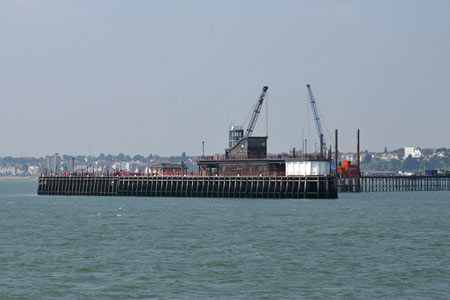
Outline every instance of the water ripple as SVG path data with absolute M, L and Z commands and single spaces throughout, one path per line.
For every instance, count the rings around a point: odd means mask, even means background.
M 246 299 L 264 298 L 271 299 L 337 298 L 364 299 L 446 299 L 450 279 L 450 213 L 448 192 L 420 193 L 380 193 L 353 195 L 341 195 L 340 199 L 331 201 L 218 199 L 132 198 L 110 197 L 44 197 L 35 195 L 36 183 L 32 181 L 24 182 L 0 182 L 0 299 L 201 299 L 205 298 Z

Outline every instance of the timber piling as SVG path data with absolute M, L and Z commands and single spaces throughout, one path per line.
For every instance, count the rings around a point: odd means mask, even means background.
M 333 176 L 108 176 L 97 175 L 91 176 L 69 175 L 44 175 L 39 177 L 38 195 L 73 195 L 96 196 L 132 196 L 155 197 L 196 197 L 219 198 L 275 198 L 284 199 L 317 198 L 328 199 L 337 198 L 337 182 Z
M 363 176 L 359 178 L 342 178 L 338 179 L 338 192 L 387 192 L 410 191 L 450 191 L 450 176 Z

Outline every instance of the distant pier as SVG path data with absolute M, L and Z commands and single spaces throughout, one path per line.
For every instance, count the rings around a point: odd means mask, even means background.
M 74 195 L 97 196 L 131 196 L 154 197 L 197 197 L 220 198 L 275 198 L 288 199 L 311 198 L 332 199 L 337 197 L 337 182 L 333 176 L 146 176 L 142 176 L 80 175 L 44 175 L 39 177 L 38 195 Z
M 450 191 L 450 176 L 363 176 L 359 178 L 342 178 L 338 179 L 338 192 L 390 192 L 413 191 Z

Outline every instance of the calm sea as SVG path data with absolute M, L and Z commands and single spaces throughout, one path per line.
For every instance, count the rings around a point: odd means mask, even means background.
M 36 181 L 0 181 L 0 299 L 290 299 L 450 299 L 450 192 L 424 192 L 341 194 L 338 200 L 282 200 L 94 197 L 36 196 Z

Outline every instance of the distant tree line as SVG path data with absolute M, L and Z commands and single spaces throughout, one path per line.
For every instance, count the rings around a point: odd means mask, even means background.
M 450 157 L 442 157 L 434 156 L 427 160 L 423 158 L 415 159 L 410 156 L 404 160 L 394 159 L 389 161 L 385 161 L 377 159 L 373 159 L 369 154 L 361 161 L 361 171 L 391 171 L 395 172 L 402 171 L 419 171 L 435 169 L 436 170 L 442 169 L 446 170 L 450 170 Z
M 189 159 L 185 152 L 182 152 L 181 155 L 175 156 L 160 156 L 156 154 L 150 154 L 147 156 L 140 155 L 140 154 L 132 156 L 122 153 L 115 155 L 110 154 L 106 155 L 103 153 L 97 156 L 70 155 L 66 154 L 61 155 L 62 161 L 71 161 L 73 157 L 77 163 L 86 162 L 90 163 L 98 161 L 105 161 L 112 162 L 117 161 L 126 162 L 135 161 L 139 161 L 143 163 L 150 162 L 160 162 L 179 163 L 188 161 Z M 0 166 L 25 165 L 32 165 L 45 164 L 45 157 L 13 157 L 10 156 L 6 157 L 0 157 Z

